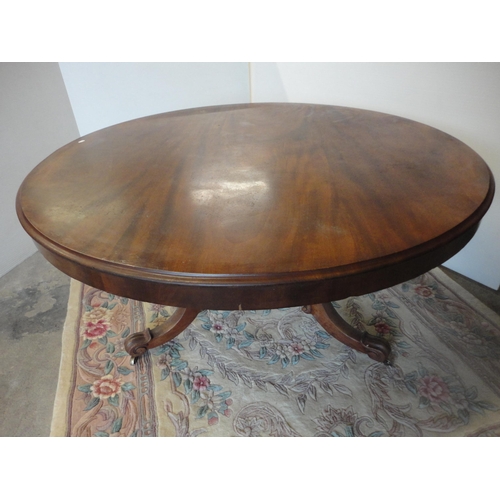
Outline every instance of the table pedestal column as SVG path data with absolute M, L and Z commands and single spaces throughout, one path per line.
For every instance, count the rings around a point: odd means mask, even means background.
M 344 344 L 360 352 L 367 354 L 371 359 L 388 364 L 391 350 L 389 343 L 385 340 L 370 334 L 365 331 L 360 331 L 348 324 L 336 311 L 331 303 L 322 303 L 302 307 L 304 312 L 312 314 L 325 331 Z M 201 311 L 197 309 L 185 308 L 177 308 L 173 314 L 163 323 L 152 329 L 147 328 L 143 331 L 132 334 L 125 341 L 125 348 L 127 352 L 134 360 L 148 350 L 161 345 L 173 339 L 188 327 Z

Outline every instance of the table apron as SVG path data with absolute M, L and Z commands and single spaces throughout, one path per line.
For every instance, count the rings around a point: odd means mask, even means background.
M 466 245 L 475 233 L 479 223 L 448 243 L 416 256 L 393 261 L 388 265 L 350 275 L 344 275 L 308 281 L 288 281 L 281 283 L 247 283 L 221 284 L 205 282 L 199 284 L 169 283 L 132 276 L 125 276 L 84 266 L 43 246 L 35 241 L 36 246 L 48 261 L 57 268 L 71 277 L 86 284 L 116 295 L 145 302 L 187 308 L 225 310 L 251 310 L 290 307 L 322 303 L 344 299 L 351 296 L 358 296 L 384 289 L 415 278 L 441 264 L 450 258 Z

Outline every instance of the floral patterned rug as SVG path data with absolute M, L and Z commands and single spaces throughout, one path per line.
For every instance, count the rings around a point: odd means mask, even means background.
M 52 436 L 454 436 L 500 436 L 500 318 L 439 270 L 435 269 L 419 278 L 383 291 L 334 303 L 341 315 L 352 324 L 389 340 L 393 351 L 392 366 L 380 364 L 340 343 L 325 333 L 313 317 L 296 308 L 250 311 L 203 311 L 191 326 L 172 341 L 149 352 L 133 366 L 124 348 L 124 340 L 129 334 L 162 321 L 172 312 L 172 308 L 143 303 L 112 295 L 73 281 L 64 332 L 60 373 L 51 431 Z

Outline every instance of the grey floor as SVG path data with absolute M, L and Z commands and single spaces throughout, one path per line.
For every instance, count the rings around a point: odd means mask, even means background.
M 58 375 L 61 346 L 61 335 L 66 313 L 70 279 L 45 261 L 38 252 L 0 279 L 0 436 L 48 436 L 50 432 L 50 425 Z
M 39 253 L 36 253 L 6 275 L 0 278 L 0 436 L 21 436 L 32 437 L 49 435 L 53 404 L 57 385 L 61 344 L 61 334 L 65 318 L 69 291 L 70 279 L 46 262 Z M 500 314 L 500 292 L 492 290 L 451 271 L 443 268 L 445 272 L 492 309 Z

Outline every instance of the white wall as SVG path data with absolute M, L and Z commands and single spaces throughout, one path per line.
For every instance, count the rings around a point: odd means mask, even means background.
M 59 63 L 81 135 L 121 122 L 143 116 L 180 109 L 221 104 L 229 104 L 250 101 L 248 63 L 130 63 Z
M 251 63 L 251 90 L 253 102 L 304 102 L 343 105 L 390 113 L 419 121 L 440 129 L 463 141 L 479 153 L 488 164 L 500 187 L 500 63 Z M 495 289 L 500 286 L 500 195 L 496 195 L 491 208 L 484 218 L 476 236 L 463 250 L 446 263 L 447 267 Z
M 0 277 L 35 252 L 36 248 L 19 223 L 15 210 L 15 199 L 19 186 L 24 178 L 37 164 L 54 151 L 68 142 L 78 137 L 78 132 L 61 74 L 57 63 L 0 63 L 0 254 Z

